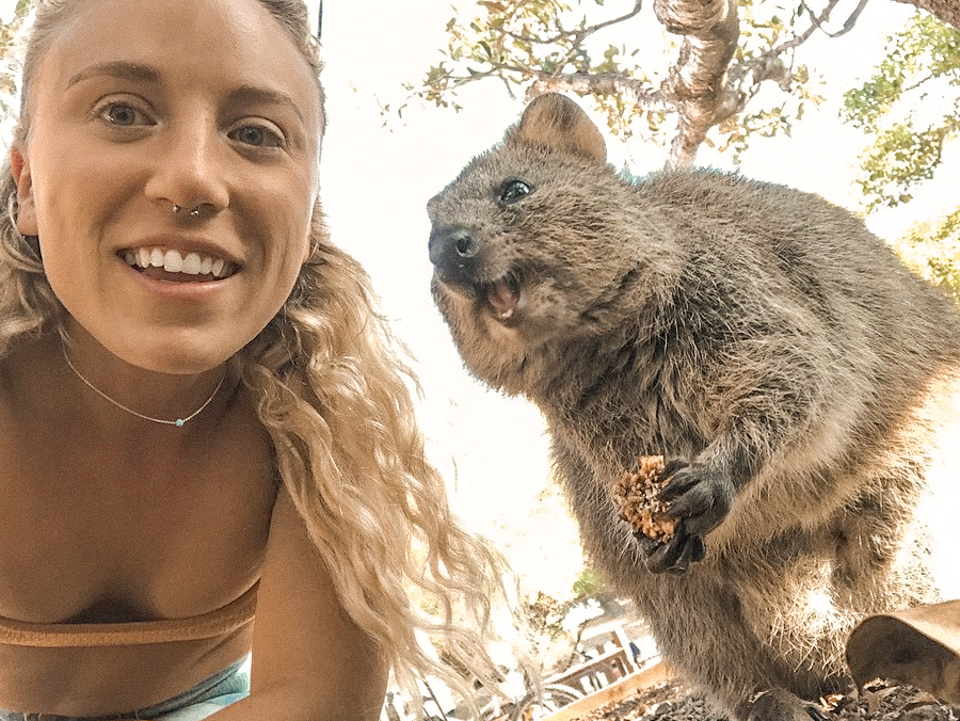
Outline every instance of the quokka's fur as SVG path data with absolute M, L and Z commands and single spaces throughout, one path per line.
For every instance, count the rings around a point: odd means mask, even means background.
M 470 371 L 491 386 L 535 401 L 548 421 L 556 470 L 576 516 L 587 554 L 619 590 L 635 597 L 666 659 L 724 711 L 745 719 L 754 694 L 779 686 L 809 700 L 847 682 L 842 650 L 847 633 L 864 614 L 936 600 L 938 591 L 926 567 L 926 548 L 914 511 L 935 455 L 944 406 L 950 408 L 960 357 L 960 321 L 952 300 L 911 273 L 855 216 L 811 194 L 714 171 L 667 171 L 630 181 L 609 166 L 601 133 L 575 103 L 555 94 L 536 99 L 500 145 L 472 160 L 457 179 L 429 202 L 434 298 Z M 685 460 L 672 478 L 670 495 L 683 532 L 674 546 L 655 550 L 635 539 L 614 506 L 609 487 L 643 453 Z

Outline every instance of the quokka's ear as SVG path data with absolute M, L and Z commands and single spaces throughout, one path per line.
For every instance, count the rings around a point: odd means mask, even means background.
M 507 135 L 506 142 L 521 142 L 579 155 L 602 163 L 606 161 L 606 148 L 604 139 L 599 130 L 582 109 L 573 101 L 560 94 L 548 93 L 537 97 L 526 108 L 519 123 Z

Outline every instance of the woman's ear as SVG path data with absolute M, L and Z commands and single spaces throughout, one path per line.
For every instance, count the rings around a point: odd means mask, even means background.
M 37 222 L 32 190 L 32 176 L 28 159 L 18 147 L 14 146 L 11 150 L 11 166 L 14 179 L 17 189 L 17 201 L 18 209 L 16 223 L 18 231 L 25 236 L 38 236 Z

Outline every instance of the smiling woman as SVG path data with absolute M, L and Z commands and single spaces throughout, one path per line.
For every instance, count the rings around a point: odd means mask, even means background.
M 197 372 L 224 361 L 258 334 L 287 298 L 309 250 L 310 219 L 316 194 L 322 112 L 315 77 L 280 24 L 257 2 L 225 10 L 225 3 L 175 4 L 101 0 L 85 0 L 92 10 L 72 13 L 29 79 L 25 92 L 28 123 L 14 151 L 13 171 L 18 184 L 18 229 L 25 235 L 38 237 L 47 280 L 74 321 L 114 355 L 136 366 L 169 373 Z M 220 283 L 177 283 L 176 260 L 190 253 L 205 254 L 238 270 Z M 123 257 L 132 252 L 164 253 L 166 275 L 131 272 Z M 68 334 L 80 344 L 82 336 L 74 329 Z M 172 213 L 174 205 L 189 212 Z
M 451 676 L 418 642 L 419 630 L 442 633 L 448 656 L 482 674 L 487 657 L 480 642 L 499 573 L 494 555 L 452 519 L 439 475 L 426 459 L 407 388 L 410 375 L 374 305 L 366 274 L 328 240 L 319 203 L 317 176 L 324 117 L 319 65 L 302 0 L 40 0 L 27 47 L 20 118 L 0 185 L 6 212 L 0 219 L 0 705 L 0 719 L 42 718 L 238 719 L 375 719 L 379 713 L 389 670 L 410 687 L 423 674 Z M 410 602 L 408 588 L 447 613 L 433 619 Z M 247 681 L 241 662 L 252 650 L 252 677 Z M 450 620 L 454 606 L 467 618 L 459 627 Z

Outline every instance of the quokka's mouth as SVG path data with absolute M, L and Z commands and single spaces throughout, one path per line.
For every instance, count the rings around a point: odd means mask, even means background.
M 474 302 L 479 310 L 490 314 L 495 320 L 506 325 L 514 321 L 521 299 L 521 283 L 518 275 L 512 272 L 498 280 L 491 282 L 469 282 L 461 278 L 453 278 L 439 270 L 435 270 L 434 277 L 435 291 L 441 289 L 446 293 L 459 296 Z
M 498 320 L 505 323 L 513 319 L 521 298 L 521 289 L 519 279 L 512 273 L 494 282 L 487 284 L 481 284 L 477 287 L 479 299 L 487 304 L 493 315 Z

